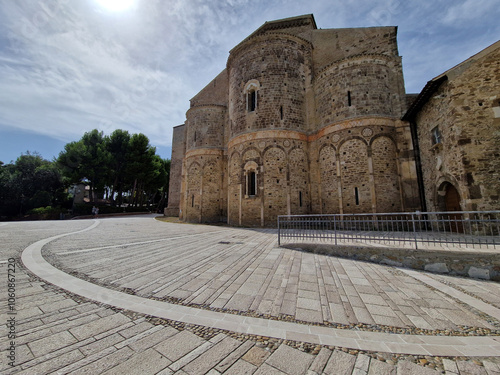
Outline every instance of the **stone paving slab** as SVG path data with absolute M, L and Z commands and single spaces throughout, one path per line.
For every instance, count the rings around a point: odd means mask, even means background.
M 445 364 L 454 363 L 458 374 L 477 373 L 496 374 L 500 357 L 495 348 L 500 345 L 499 337 L 452 337 L 398 334 L 338 329 L 210 311 L 150 299 L 151 305 L 144 309 L 159 315 L 166 313 L 188 323 L 204 322 L 208 325 L 234 327 L 227 331 L 240 332 L 237 340 L 226 332 L 206 337 L 206 329 L 199 330 L 197 325 L 187 324 L 186 329 L 152 324 L 145 315 L 134 313 L 127 308 L 121 312 L 114 311 L 98 302 L 91 302 L 74 294 L 61 293 L 58 288 L 39 281 L 30 279 L 23 269 L 18 268 L 19 294 L 36 296 L 37 303 L 19 304 L 19 342 L 16 369 L 9 368 L 4 362 L 0 362 L 0 373 L 77 373 L 81 374 L 112 373 L 150 373 L 173 374 L 204 373 L 208 374 L 295 373 L 301 374 L 342 373 L 341 356 L 353 363 L 348 374 L 391 374 L 396 373 L 437 374 L 445 371 Z M 427 280 L 419 280 L 388 266 L 389 272 L 333 259 L 324 261 L 322 255 L 305 259 L 306 278 L 297 279 L 296 285 L 313 282 L 311 268 L 319 267 L 316 276 L 328 271 L 330 275 L 317 284 L 322 316 L 326 316 L 323 303 L 327 290 L 339 287 L 347 293 L 338 296 L 339 300 L 357 296 L 365 306 L 392 300 L 389 293 L 398 293 L 398 281 L 391 280 L 390 276 L 398 275 L 418 298 L 429 290 Z M 18 229 L 10 223 L 0 228 L 0 240 L 10 226 L 9 241 L 17 243 L 6 252 L 0 251 L 3 257 L 17 257 L 22 249 L 39 240 L 49 248 L 53 245 L 45 236 L 54 235 L 61 246 L 73 237 L 73 233 L 66 238 L 61 235 L 94 227 L 75 236 L 88 236 L 88 232 L 104 228 L 103 224 L 107 219 L 96 225 L 90 221 L 69 225 L 63 222 L 58 232 L 52 223 L 46 224 L 48 231 L 44 232 L 40 223 L 34 223 L 36 230 L 30 238 L 23 238 L 27 226 L 23 223 Z M 89 294 L 92 301 L 97 301 L 96 296 L 119 307 L 120 300 L 137 309 L 144 308 L 145 303 L 139 297 L 92 285 L 80 284 L 65 272 L 43 268 L 39 271 L 47 278 L 53 275 L 62 290 L 68 286 Z M 275 274 L 292 281 L 299 269 L 290 266 L 284 274 L 283 260 L 293 265 L 303 254 L 268 254 L 252 262 L 252 246 L 260 246 L 261 253 L 274 247 L 268 233 L 257 232 L 262 241 L 253 238 L 247 258 L 251 271 L 274 270 Z M 467 353 L 460 352 L 461 359 L 457 360 L 454 354 L 446 362 L 442 360 L 435 361 L 428 351 L 421 355 L 395 357 L 389 352 L 391 343 L 397 349 L 407 345 L 417 351 L 425 348 L 435 350 L 475 347 L 468 354 L 475 352 L 476 360 L 467 359 Z M 295 332 L 295 340 L 323 340 L 324 346 L 309 346 L 309 353 L 292 347 L 279 340 L 271 347 L 258 338 L 286 332 Z M 156 226 L 146 219 L 127 218 L 122 224 L 137 231 L 124 236 L 130 243 L 141 238 L 137 233 L 142 226 Z M 173 345 L 180 344 L 181 334 L 195 338 L 192 344 L 175 360 L 167 355 L 168 342 Z M 261 284 L 258 293 L 266 295 L 288 285 L 267 271 L 264 281 L 270 285 Z M 242 274 L 226 274 L 229 262 L 222 267 L 213 267 L 212 277 L 224 276 L 231 297 L 239 288 L 229 289 Z M 485 289 L 495 295 L 497 289 L 483 284 L 477 286 L 471 281 L 456 290 L 470 297 L 477 290 L 484 297 Z M 465 314 L 465 318 L 484 322 L 471 308 L 450 309 Z M 303 293 L 313 288 L 305 284 L 306 288 L 288 289 L 297 297 L 299 290 L 305 299 L 311 296 Z M 6 298 L 0 295 L 0 314 L 5 314 Z M 0 276 L 6 278 L 6 265 L 0 261 Z M 203 234 L 219 228 L 197 226 Z M 432 370 L 427 362 L 437 363 L 440 371 Z M 245 231 L 235 230 L 234 236 L 243 237 Z M 440 292 L 436 294 L 436 301 L 448 295 Z M 433 280 L 443 284 L 440 277 L 429 275 Z M 110 218 L 110 226 L 121 227 L 119 222 L 112 223 Z M 112 238 L 113 246 L 118 246 L 120 241 Z M 43 259 L 36 258 L 35 264 L 43 264 Z M 197 272 L 209 272 L 201 266 Z M 95 250 L 84 252 L 90 257 Z M 184 270 L 190 270 L 189 264 L 185 263 Z M 326 344 L 334 338 L 336 344 Z M 369 298 L 366 294 L 383 298 Z M 247 336 L 250 331 L 258 336 Z M 296 362 L 293 369 L 286 367 Z M 176 236 L 183 235 L 176 229 Z M 362 344 L 367 351 L 360 351 Z M 220 232 L 227 236 L 225 228 Z M 121 261 L 126 262 L 126 253 Z M 408 304 L 412 299 L 403 299 Z

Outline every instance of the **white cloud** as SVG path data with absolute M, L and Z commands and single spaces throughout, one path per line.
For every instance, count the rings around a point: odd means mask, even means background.
M 225 68 L 229 50 L 266 21 L 303 14 L 314 13 L 319 28 L 370 26 L 389 24 L 399 26 L 399 43 L 405 63 L 408 91 L 416 91 L 429 79 L 450 67 L 449 62 L 470 57 L 461 55 L 467 43 L 467 51 L 478 50 L 495 41 L 491 35 L 499 35 L 498 9 L 492 6 L 494 0 L 464 0 L 451 6 L 447 0 L 423 0 L 417 3 L 400 0 L 350 0 L 346 1 L 314 0 L 309 1 L 293 0 L 138 0 L 134 9 L 117 13 L 102 10 L 94 0 L 56 0 L 49 2 L 35 2 L 28 0 L 0 1 L 0 131 L 3 126 L 41 133 L 66 141 L 78 139 L 84 132 L 97 127 L 107 132 L 120 128 L 135 132 L 142 132 L 158 145 L 168 145 L 171 141 L 171 128 L 182 123 L 191 98 Z
M 450 25 L 462 22 L 468 20 L 478 19 L 489 14 L 493 11 L 493 12 L 498 14 L 498 9 L 499 3 L 495 0 L 467 0 L 463 1 L 455 1 L 453 6 L 449 7 L 446 12 L 443 18 L 443 22 Z

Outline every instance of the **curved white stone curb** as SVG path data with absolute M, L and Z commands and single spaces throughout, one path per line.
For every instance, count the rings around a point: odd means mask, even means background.
M 370 351 L 417 355 L 482 357 L 489 356 L 500 356 L 500 337 L 496 336 L 484 337 L 434 336 L 392 334 L 376 332 L 346 330 L 255 318 L 210 311 L 157 301 L 112 290 L 91 283 L 67 274 L 51 265 L 43 258 L 41 253 L 43 246 L 56 239 L 94 229 L 99 223 L 98 219 L 87 229 L 55 236 L 33 243 L 24 250 L 21 257 L 23 263 L 33 273 L 46 281 L 70 292 L 94 301 L 114 306 L 123 309 L 167 319 L 246 334 L 260 335 L 282 339 L 301 341 L 316 344 L 337 346 Z

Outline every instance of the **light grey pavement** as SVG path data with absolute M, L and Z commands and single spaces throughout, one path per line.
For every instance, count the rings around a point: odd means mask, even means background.
M 500 283 L 436 275 L 278 248 L 274 231 L 158 222 L 151 217 L 129 217 L 117 219 L 53 222 L 0 223 L 0 239 L 3 243 L 0 261 L 0 276 L 7 286 L 8 258 L 19 260 L 23 250 L 23 262 L 31 271 L 16 268 L 16 313 L 15 368 L 10 368 L 3 354 L 0 369 L 2 373 L 108 373 L 251 374 L 342 374 L 438 373 L 461 374 L 500 374 Z M 9 321 L 7 296 L 7 291 L 1 295 L 0 320 Z M 30 276 L 33 271 L 40 279 Z

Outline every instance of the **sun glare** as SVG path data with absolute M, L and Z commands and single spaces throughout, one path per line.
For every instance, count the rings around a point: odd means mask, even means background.
M 96 0 L 102 7 L 107 9 L 111 11 L 123 11 L 129 8 L 133 5 L 136 0 Z

